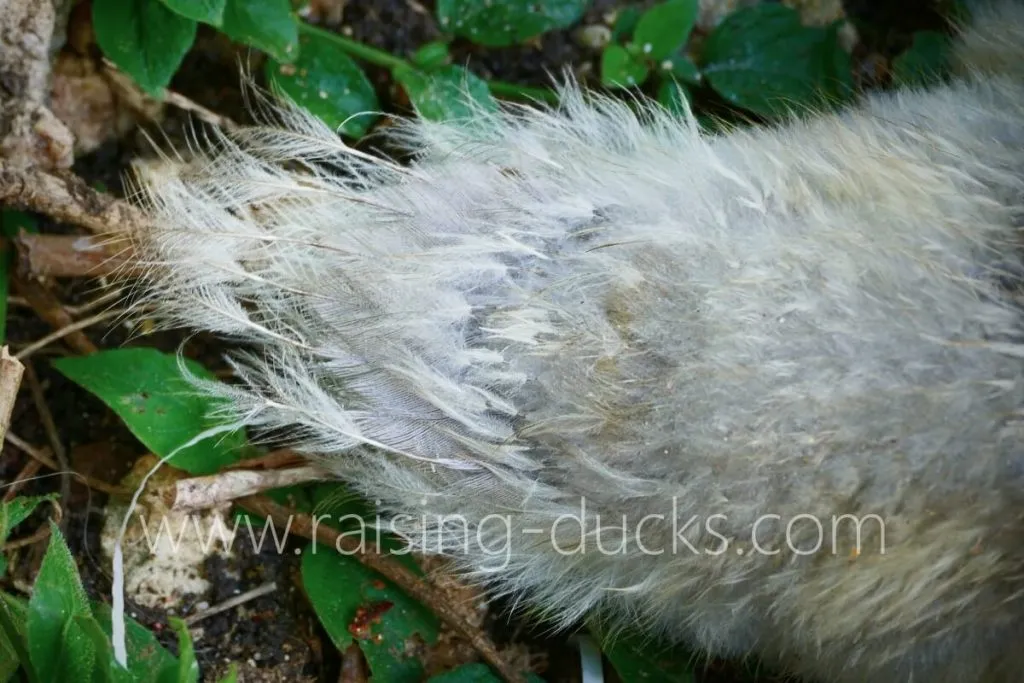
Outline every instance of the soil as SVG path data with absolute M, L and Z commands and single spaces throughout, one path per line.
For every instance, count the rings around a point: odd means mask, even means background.
M 205 601 L 214 604 L 273 579 L 280 589 L 244 606 L 200 621 L 195 653 L 211 681 L 228 660 L 241 664 L 247 680 L 338 680 L 340 660 L 301 593 L 296 556 L 289 552 L 255 554 L 244 542 L 230 572 L 218 561 L 210 561 L 205 571 L 214 588 Z M 117 482 L 144 450 L 122 423 L 96 398 L 76 386 L 50 367 L 51 358 L 73 352 L 57 343 L 31 360 L 73 468 L 108 482 Z M 459 40 L 451 46 L 455 63 L 465 64 L 480 76 L 528 85 L 550 85 L 553 75 L 568 67 L 583 78 L 597 70 L 598 51 L 578 45 L 572 29 L 548 34 L 524 46 L 487 50 Z M 211 30 L 203 30 L 172 84 L 172 88 L 210 110 L 242 123 L 248 119 L 240 91 L 237 67 L 239 57 L 259 61 Z M 362 0 L 346 3 L 339 31 L 370 45 L 406 57 L 422 44 L 439 37 L 431 2 L 408 0 Z M 914 30 L 943 27 L 933 0 L 886 3 L 852 0 L 847 5 L 864 41 L 855 54 L 860 66 L 880 57 L 884 61 L 907 46 Z M 110 593 L 109 570 L 99 551 L 100 520 L 106 497 L 71 481 L 71 497 L 64 505 L 64 529 L 91 599 L 106 600 Z M 502 605 L 496 605 L 489 622 L 497 642 L 526 642 L 532 654 L 548 661 L 548 681 L 578 681 L 575 650 L 566 639 L 501 617 Z M 111 141 L 78 161 L 73 169 L 90 183 L 101 184 L 112 194 L 124 195 L 123 175 L 131 159 L 153 153 L 142 131 Z M 137 343 L 173 352 L 184 338 L 170 332 L 133 339 L 130 327 L 120 324 L 88 329 L 88 337 L 102 349 Z M 26 441 L 41 446 L 49 441 L 28 389 L 24 387 L 14 410 L 12 431 Z M 51 329 L 26 307 L 11 306 L 8 324 L 9 342 L 15 349 L 47 334 Z M 30 584 L 46 546 L 42 542 L 19 552 L 3 587 Z M 160 635 L 160 639 L 172 652 L 178 649 L 165 613 L 129 604 L 128 613 Z M 83 304 L 97 294 L 96 283 L 85 279 L 51 283 L 58 298 L 67 305 Z M 154 138 L 181 143 L 193 122 L 179 111 L 169 108 L 161 129 L 147 128 Z M 367 70 L 385 107 L 400 111 L 404 107 L 386 70 L 370 66 Z M 186 344 L 186 353 L 215 369 L 221 366 L 219 345 L 201 337 Z M 706 681 L 740 681 L 740 665 L 712 662 L 698 669 L 698 679 Z M 24 454 L 8 446 L 0 454 L 0 482 L 11 482 L 26 462 Z M 582 24 L 599 23 L 622 2 L 618 0 L 595 0 Z M 21 493 L 38 494 L 60 490 L 59 476 L 29 481 Z M 44 232 L 67 232 L 71 229 L 42 220 L 40 227 Z M 185 604 L 179 612 L 185 615 L 198 606 Z M 35 521 L 42 524 L 46 513 L 38 512 Z

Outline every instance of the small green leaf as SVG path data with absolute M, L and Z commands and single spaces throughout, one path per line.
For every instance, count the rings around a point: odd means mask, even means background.
M 0 503 L 0 546 L 3 546 L 13 529 L 27 518 L 41 502 L 56 500 L 56 493 L 42 496 L 28 496 L 18 497 L 8 502 Z M 7 559 L 0 553 L 0 578 L 6 573 Z
M 684 46 L 695 24 L 699 10 L 699 0 L 669 0 L 646 11 L 640 19 L 634 31 L 633 42 L 640 47 L 644 55 L 650 59 L 657 61 L 664 59 Z
M 659 71 L 663 74 L 668 75 L 685 83 L 693 85 L 699 85 L 702 81 L 702 76 L 696 64 L 685 55 L 678 54 L 667 57 L 659 63 Z
M 114 659 L 113 649 L 111 641 L 104 632 L 95 617 L 74 616 L 72 620 L 76 626 L 92 643 L 96 656 L 96 664 L 94 668 L 95 680 L 105 683 L 135 683 L 136 679 L 131 673 L 120 666 Z M 146 680 L 159 681 L 152 676 L 153 672 L 147 671 Z
M 63 651 L 65 643 L 65 626 L 75 616 L 90 617 L 91 613 L 75 562 L 58 527 L 51 522 L 51 537 L 35 581 L 27 615 L 26 640 L 32 665 L 40 679 L 44 681 L 68 680 L 60 677 L 60 667 L 66 660 L 56 656 Z M 82 641 L 76 635 L 67 654 L 71 659 L 84 658 L 83 650 L 77 649 Z
M 57 494 L 49 494 L 40 496 L 19 496 L 8 502 L 0 503 L 0 546 L 4 543 L 12 529 L 29 517 L 36 507 L 44 502 L 56 500 Z
M 379 104 L 373 87 L 361 68 L 338 46 L 318 33 L 304 32 L 299 36 L 300 52 L 294 63 L 285 64 L 273 59 L 268 60 L 266 66 L 267 79 L 297 104 L 307 109 L 331 127 L 346 135 L 357 138 L 363 136 L 378 117 Z
M 81 621 L 91 619 L 91 615 L 76 614 L 67 619 L 63 624 L 59 653 L 50 653 L 51 658 L 56 654 L 56 661 L 55 668 L 57 681 L 88 681 L 92 679 L 97 662 L 97 654 L 93 639 L 82 626 Z
M 125 636 L 128 659 L 128 672 L 115 664 L 117 670 L 130 676 L 132 680 L 159 683 L 176 683 L 178 679 L 178 663 L 170 653 L 160 645 L 153 633 L 129 617 L 126 617 Z M 103 603 L 95 603 L 93 607 L 93 613 L 105 637 L 109 640 L 111 632 L 111 607 Z
M 703 73 L 715 90 L 732 104 L 764 116 L 776 116 L 822 104 L 835 98 L 837 91 L 836 79 L 844 77 L 837 71 L 843 59 L 834 52 L 841 51 L 832 28 L 802 26 L 798 11 L 782 5 L 766 3 L 736 11 L 715 28 L 705 43 L 703 53 Z
M 169 622 L 178 635 L 179 655 L 177 683 L 199 683 L 199 667 L 196 661 L 192 640 L 187 625 L 183 620 L 176 618 L 170 618 Z
M 351 556 L 341 555 L 324 546 L 309 544 L 303 553 L 301 571 L 303 586 L 318 617 L 336 647 L 342 651 L 355 641 L 366 657 L 375 683 L 404 683 L 422 680 L 422 662 L 415 654 L 417 641 L 432 643 L 437 639 L 438 619 L 417 602 Z
M 217 682 L 220 683 L 238 683 L 238 673 L 236 664 L 232 663 L 227 674 Z
M 92 0 L 92 18 L 97 43 L 106 57 L 133 78 L 141 88 L 151 95 L 158 95 L 169 83 L 196 38 L 197 22 L 172 11 L 159 2 L 151 0 Z
M 695 683 L 696 679 L 690 662 L 694 659 L 690 653 L 676 649 L 670 650 L 657 642 L 633 632 L 625 632 L 617 635 L 601 649 L 623 681 L 648 681 L 660 683 Z
M 451 57 L 447 43 L 440 41 L 434 41 L 425 44 L 415 51 L 411 58 L 412 63 L 423 70 L 432 70 L 449 63 Z
M 949 65 L 949 55 L 951 44 L 949 37 L 941 33 L 932 31 L 919 31 L 914 33 L 912 45 L 893 60 L 892 69 L 893 83 L 903 86 L 913 86 L 926 85 L 940 79 Z
M 16 597 L 0 592 L 0 681 L 9 681 L 16 671 L 22 667 L 30 683 L 37 683 L 39 679 L 31 665 L 30 657 L 26 645 L 24 631 L 26 627 L 28 608 L 27 603 Z
M 211 25 L 219 28 L 222 23 L 226 0 L 160 0 L 167 8 L 179 15 L 195 21 Z
M 425 683 L 501 683 L 502 679 L 493 673 L 487 665 L 478 662 L 462 665 L 453 670 L 429 678 Z M 528 683 L 544 683 L 543 679 L 534 674 L 527 674 L 526 679 Z
M 393 73 L 396 80 L 402 85 L 419 115 L 430 120 L 470 119 L 476 107 L 491 111 L 496 110 L 497 104 L 485 82 L 461 66 L 449 65 L 429 73 L 407 68 L 396 69 Z
M 649 67 L 643 62 L 631 55 L 624 47 L 617 45 L 609 45 L 603 52 L 601 64 L 601 83 L 607 87 L 630 87 L 640 85 L 645 81 L 649 73 Z
M 630 5 L 619 10 L 616 15 L 611 35 L 611 42 L 620 42 L 629 38 L 633 33 L 643 13 L 643 9 L 637 5 Z
M 214 401 L 198 392 L 180 372 L 177 356 L 161 353 L 155 349 L 141 347 L 106 350 L 86 356 L 61 358 L 53 362 L 54 367 L 75 383 L 94 394 L 116 413 L 139 440 L 157 456 L 165 457 L 204 431 L 218 425 L 208 415 L 216 405 Z M 194 474 L 209 474 L 244 457 L 246 444 L 245 436 L 240 430 L 206 438 L 177 453 L 170 462 L 174 466 Z M 205 379 L 214 379 L 211 374 L 194 361 L 185 360 L 190 373 Z
M 298 22 L 291 10 L 289 0 L 226 0 L 221 27 L 221 30 L 233 40 L 258 48 L 280 62 L 290 62 L 298 57 Z
M 442 30 L 451 32 L 486 47 L 501 47 L 516 44 L 551 30 L 566 28 L 576 22 L 583 14 L 588 4 L 587 0 L 438 0 L 436 7 L 437 18 Z
M 661 82 L 658 89 L 657 98 L 658 102 L 671 112 L 678 115 L 681 115 L 690 110 L 689 104 L 691 100 L 689 92 L 685 86 L 677 81 L 669 79 Z

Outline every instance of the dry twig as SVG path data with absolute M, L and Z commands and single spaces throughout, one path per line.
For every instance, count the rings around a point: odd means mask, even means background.
M 270 582 L 253 589 L 232 597 L 218 604 L 201 611 L 188 616 L 184 620 L 187 625 L 191 626 L 201 620 L 229 610 L 240 605 L 271 593 L 277 590 L 277 584 L 274 582 Z
M 70 475 L 71 471 L 66 451 L 58 433 L 56 425 L 48 405 L 40 382 L 32 364 L 25 363 L 25 375 L 38 416 L 46 434 L 51 448 L 56 458 L 59 467 L 57 471 L 61 473 L 61 486 L 60 499 L 66 503 L 70 500 Z M 65 530 L 62 525 L 61 530 Z
M 273 470 L 227 470 L 211 475 L 178 480 L 164 492 L 164 501 L 168 508 L 174 511 L 184 511 L 214 508 L 243 497 L 253 495 L 271 489 L 323 480 L 329 478 L 325 470 L 312 466 Z
M 84 329 L 123 314 L 124 310 L 116 309 L 110 309 L 84 319 L 70 323 L 39 339 L 18 351 L 14 358 L 24 360 L 41 349 L 62 338 L 78 333 Z M 93 353 L 95 349 L 86 353 Z
M 34 312 L 54 329 L 63 331 L 57 338 L 64 337 L 66 342 L 72 349 L 81 354 L 86 355 L 96 352 L 97 348 L 81 330 L 82 326 L 78 325 L 54 294 L 39 281 L 18 277 L 14 277 L 13 282 L 14 289 L 27 300 Z M 55 340 L 48 337 L 47 344 Z
M 0 440 L 5 435 L 10 425 L 10 420 L 16 398 L 21 382 L 24 371 L 24 366 L 18 359 L 10 355 L 6 345 L 0 348 Z
M 48 451 L 34 446 L 9 431 L 5 436 L 5 441 L 13 445 L 49 469 L 55 471 L 60 471 L 60 466 L 50 455 Z M 124 496 L 131 496 L 131 491 L 71 470 L 70 475 L 93 490 L 110 495 Z

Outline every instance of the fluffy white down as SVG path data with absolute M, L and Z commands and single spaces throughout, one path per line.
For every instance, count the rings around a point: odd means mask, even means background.
M 407 522 L 401 527 L 426 550 L 452 552 L 468 571 L 567 624 L 595 608 L 715 653 L 758 655 L 801 675 L 835 681 L 1017 681 L 1024 666 L 1024 343 L 1018 288 L 1024 272 L 1018 235 L 1024 211 L 1024 8 L 1004 1 L 982 12 L 960 42 L 961 79 L 930 90 L 876 95 L 845 113 L 719 136 L 703 135 L 692 121 L 567 89 L 558 109 L 513 108 L 460 123 L 406 122 L 395 135 L 416 157 L 406 168 L 353 151 L 320 123 L 296 110 L 279 115 L 280 123 L 224 135 L 188 164 L 139 165 L 138 192 L 157 227 L 134 236 L 149 270 L 141 301 L 156 304 L 166 323 L 219 333 L 248 347 L 236 355 L 242 386 L 202 385 L 230 399 L 230 413 L 247 426 L 280 434 Z M 805 555 L 786 548 L 787 522 L 809 514 L 824 524 L 825 548 Z M 790 526 L 788 538 L 798 549 L 813 546 L 818 532 L 806 517 Z M 831 521 L 843 514 L 884 520 L 884 554 L 879 524 L 865 523 L 858 554 L 852 526 Z M 470 534 L 436 521 L 447 514 L 467 522 Z M 585 497 L 587 533 L 562 515 L 580 516 Z M 672 540 L 683 526 L 695 552 Z M 626 514 L 629 547 L 618 551 Z

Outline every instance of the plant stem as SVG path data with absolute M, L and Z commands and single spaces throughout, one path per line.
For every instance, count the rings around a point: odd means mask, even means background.
M 411 67 L 408 62 L 385 51 L 374 48 L 343 36 L 300 21 L 299 25 L 300 30 L 332 42 L 347 53 L 373 64 L 391 69 Z
M 347 53 L 369 63 L 392 70 L 415 67 L 405 60 L 390 53 L 309 24 L 300 21 L 299 26 L 302 31 L 331 42 Z M 500 81 L 492 80 L 486 82 L 492 93 L 498 96 L 512 99 L 533 100 L 541 102 L 554 103 L 558 102 L 558 94 L 549 88 L 526 86 Z
M 557 92 L 550 88 L 526 86 L 502 81 L 491 80 L 486 82 L 490 89 L 495 95 L 512 99 L 535 100 L 540 102 L 557 103 L 559 98 Z

